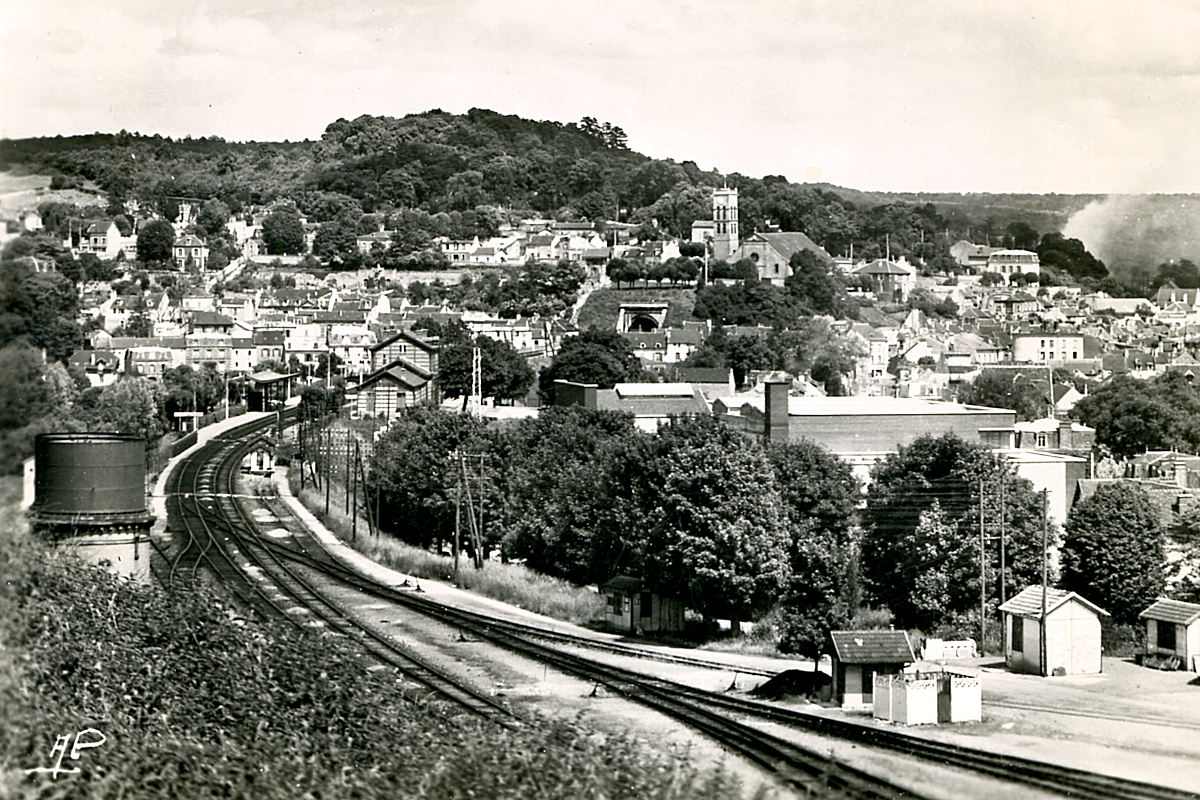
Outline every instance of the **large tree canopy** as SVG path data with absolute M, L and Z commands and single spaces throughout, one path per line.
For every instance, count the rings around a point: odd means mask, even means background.
M 162 264 L 170 262 L 173 256 L 174 230 L 171 224 L 165 220 L 157 219 L 148 222 L 141 227 L 138 232 L 137 249 L 138 260 L 146 264 Z
M 550 365 L 542 369 L 539 375 L 539 394 L 544 404 L 553 403 L 553 386 L 555 380 L 595 384 L 602 388 L 610 388 L 617 383 L 636 380 L 642 375 L 642 367 L 628 340 L 619 333 L 592 327 L 577 336 L 566 339 Z
M 1065 538 L 1061 553 L 1062 587 L 1075 592 L 1109 611 L 1117 622 L 1137 623 L 1139 614 L 1161 593 L 1164 585 L 1164 534 L 1155 504 L 1141 487 L 1126 481 L 1098 485 L 1094 494 L 1074 504 L 1065 526 Z
M 951 433 L 938 437 L 924 435 L 877 465 L 868 491 L 861 562 L 864 584 L 870 599 L 891 609 L 900 625 L 932 629 L 949 624 L 978 607 L 980 550 L 979 534 L 981 509 L 989 537 L 1000 532 L 1000 493 L 1004 492 L 1004 526 L 1006 541 L 1006 586 L 1022 587 L 1040 577 L 1043 499 L 999 457 L 981 445 L 971 444 Z M 996 597 L 999 547 L 989 545 L 984 557 L 990 579 L 986 594 Z
M 1192 422 L 1200 417 L 1200 393 L 1180 372 L 1170 372 L 1148 381 L 1122 376 L 1118 376 L 1094 389 L 1076 405 L 1073 414 L 1086 424 L 1096 429 L 1097 443 L 1106 446 L 1115 456 L 1126 457 L 1141 453 L 1148 449 L 1181 449 L 1193 452 L 1200 447 L 1200 428 Z

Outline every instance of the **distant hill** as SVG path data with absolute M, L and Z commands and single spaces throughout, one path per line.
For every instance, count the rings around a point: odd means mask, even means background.
M 874 257 L 887 251 L 944 267 L 949 245 L 959 238 L 1011 245 L 1010 225 L 1023 222 L 1042 233 L 1061 230 L 1075 213 L 1101 198 L 1093 195 L 1040 195 L 871 192 L 826 184 L 795 184 L 780 176 L 757 177 L 700 170 L 692 160 L 653 159 L 628 149 L 621 128 L 586 117 L 577 123 L 531 120 L 475 108 L 462 116 L 435 110 L 398 118 L 366 115 L 332 122 L 319 140 L 296 142 L 229 142 L 217 137 L 175 139 L 124 132 L 0 141 L 0 169 L 14 166 L 93 181 L 115 205 L 131 198 L 171 214 L 180 199 L 219 199 L 235 212 L 244 205 L 289 198 L 310 221 L 373 230 L 382 222 L 429 235 L 489 236 L 506 217 L 537 216 L 602 223 L 613 218 L 640 224 L 644 235 L 689 236 L 692 221 L 711 216 L 710 189 L 725 182 L 738 189 L 743 236 L 771 226 L 804 232 L 832 253 Z M 398 223 L 388 217 L 401 210 L 414 211 Z M 362 221 L 364 213 L 382 216 Z

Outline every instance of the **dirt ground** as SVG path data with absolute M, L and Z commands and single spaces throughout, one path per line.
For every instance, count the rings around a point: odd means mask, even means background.
M 1163 735 L 1132 733 L 1125 723 L 1072 716 L 1065 723 L 1041 710 L 1015 709 L 999 705 L 1019 697 L 1023 703 L 1076 709 L 1105 708 L 1100 696 L 1088 696 L 1100 684 L 1114 697 L 1128 691 L 1155 689 L 1165 694 L 1155 707 L 1165 714 L 1180 698 L 1170 691 L 1196 690 L 1177 676 L 1143 675 L 1135 666 L 1121 663 L 1100 680 L 1044 679 L 1012 675 L 984 667 L 985 721 L 976 725 L 907 729 L 913 733 L 960 742 L 1186 788 L 1200 785 L 1200 760 L 1166 779 L 1163 767 L 1182 759 L 1195 759 L 1200 749 L 1177 744 L 1182 728 Z M 748 797 L 761 788 L 776 798 L 792 796 L 757 767 L 680 724 L 622 698 L 608 696 L 604 690 L 483 642 L 461 641 L 458 631 L 338 586 L 338 597 L 367 619 L 436 663 L 509 700 L 518 708 L 574 718 L 590 730 L 628 734 L 687 755 L 695 763 L 721 764 L 742 779 Z M 754 724 L 864 770 L 885 776 L 917 795 L 932 798 L 1037 798 L 1033 790 L 886 752 L 765 723 Z M 745 693 L 767 679 L 740 671 L 749 667 L 813 669 L 813 663 L 728 653 L 682 651 L 723 665 L 711 670 L 587 649 L 588 657 L 711 690 Z M 583 635 L 602 636 L 433 581 L 422 580 L 419 585 L 431 598 L 460 607 Z M 321 544 L 378 581 L 398 585 L 407 577 L 368 561 L 323 531 Z M 302 518 L 308 527 L 320 524 L 294 499 L 276 507 L 277 515 Z M 794 700 L 782 703 L 870 722 L 869 715 L 826 709 Z M 1128 705 L 1119 708 L 1128 714 L 1150 714 L 1150 709 Z M 267 531 L 281 532 L 263 515 Z

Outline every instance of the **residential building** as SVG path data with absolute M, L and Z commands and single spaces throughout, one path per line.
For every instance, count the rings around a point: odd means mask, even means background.
M 204 270 L 207 266 L 209 251 L 207 244 L 201 239 L 193 234 L 186 234 L 175 241 L 172 247 L 172 257 L 176 267 L 182 270 L 191 269 Z
M 982 268 L 984 272 L 1002 276 L 1008 281 L 1015 275 L 1023 275 L 1032 274 L 1040 277 L 1040 260 L 1038 254 L 1030 250 L 995 250 L 989 253 L 986 266 Z

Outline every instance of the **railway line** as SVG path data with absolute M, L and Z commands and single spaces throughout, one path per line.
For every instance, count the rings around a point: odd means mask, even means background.
M 254 530 L 253 522 L 233 496 L 234 482 L 246 446 L 245 437 L 275 422 L 270 419 L 235 429 L 238 436 L 216 438 L 177 468 L 168 484 L 173 488 L 168 505 L 187 538 L 172 561 L 167 580 L 176 579 L 181 565 L 191 560 L 193 576 L 203 563 L 233 588 L 240 601 L 264 615 L 285 619 L 298 628 L 319 628 L 353 639 L 369 653 L 436 695 L 478 715 L 511 724 L 516 718 L 505 704 L 433 666 L 370 625 L 365 624 L 329 598 L 297 570 L 290 567 L 244 532 Z
M 180 467 L 172 483 L 179 496 L 173 498 L 187 529 L 188 547 L 198 555 L 193 570 L 203 561 L 225 578 L 255 587 L 256 591 L 241 590 L 239 597 L 264 597 L 277 613 L 293 619 L 259 584 L 270 580 L 296 605 L 307 608 L 324 627 L 349 633 L 366 648 L 428 687 L 420 668 L 410 673 L 388 649 L 386 636 L 366 634 L 347 611 L 322 596 L 296 566 L 429 617 L 495 645 L 606 688 L 611 692 L 655 709 L 714 737 L 728 748 L 767 768 L 794 788 L 861 798 L 915 796 L 894 784 L 766 732 L 743 720 L 778 724 L 905 755 L 1069 797 L 1181 800 L 1198 797 L 1193 793 L 977 749 L 699 689 L 565 652 L 561 646 L 598 648 L 617 653 L 710 668 L 732 669 L 705 659 L 675 656 L 538 628 L 449 607 L 421 595 L 379 584 L 342 564 L 322 549 L 312 552 L 302 544 L 294 546 L 259 535 L 253 518 L 234 497 L 234 478 L 247 435 L 258 429 L 252 424 L 232 431 Z M 454 690 L 429 688 L 470 709 L 472 701 L 454 699 Z M 770 674 L 765 671 L 738 670 L 745 673 Z M 246 566 L 257 576 L 247 579 Z

